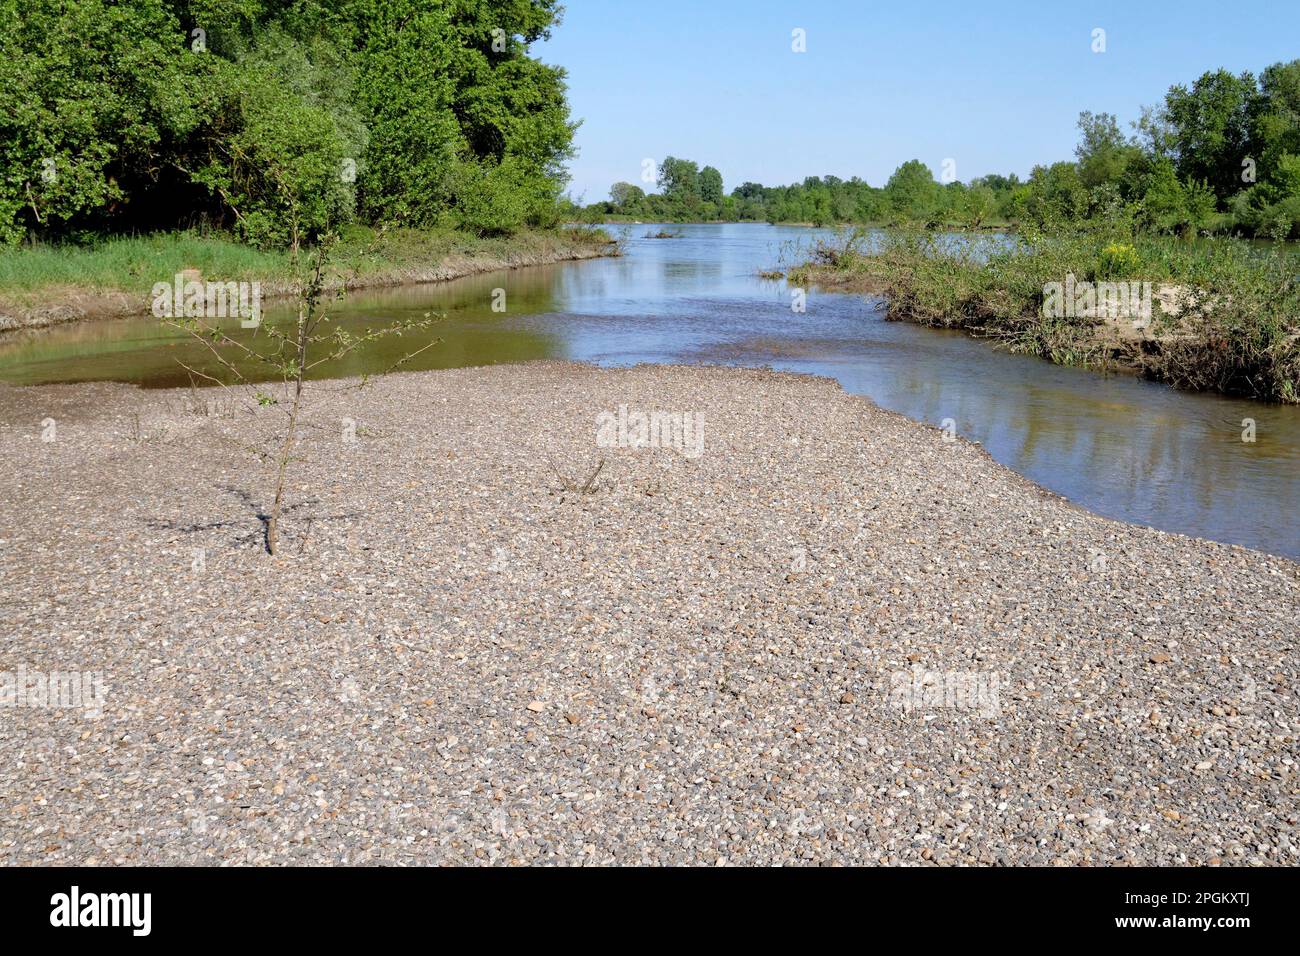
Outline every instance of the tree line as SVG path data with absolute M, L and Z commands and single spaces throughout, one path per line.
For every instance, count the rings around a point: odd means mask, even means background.
M 1036 166 L 1024 182 L 1015 175 L 987 175 L 967 182 L 938 182 L 930 168 L 916 159 L 901 164 L 882 188 L 858 178 L 810 177 L 795 185 L 770 187 L 747 181 L 724 195 L 719 170 L 670 156 L 658 166 L 657 193 L 623 181 L 612 186 L 609 200 L 569 211 L 571 215 L 592 220 L 613 216 L 656 221 L 752 221 L 812 223 L 913 224 L 975 228 L 1013 223 L 1040 229 L 1108 225 L 1164 234 L 1235 234 L 1276 239 L 1300 239 L 1300 60 L 1272 65 L 1257 75 L 1216 70 L 1204 74 L 1190 86 L 1172 86 L 1159 106 L 1147 108 L 1126 136 L 1113 114 L 1084 112 L 1078 119 L 1080 137 L 1074 160 Z
M 306 240 L 353 221 L 398 223 L 418 227 L 449 224 L 486 235 L 555 224 L 575 127 L 568 114 L 564 71 L 529 56 L 529 44 L 548 35 L 560 16 L 556 0 L 94 0 L 0 0 L 0 245 L 36 238 L 77 241 L 114 233 L 211 226 L 264 246 L 291 243 L 291 223 Z

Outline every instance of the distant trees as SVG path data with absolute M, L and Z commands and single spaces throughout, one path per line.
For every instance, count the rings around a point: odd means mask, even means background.
M 645 194 L 641 188 L 633 184 L 624 182 L 614 183 L 610 190 L 611 201 L 617 211 L 624 212 L 632 208 L 644 200 Z
M 1258 75 L 1208 71 L 1189 87 L 1173 86 L 1160 105 L 1145 109 L 1127 136 L 1112 113 L 1082 112 L 1078 119 L 1079 137 L 1074 159 L 1036 166 L 1023 183 L 1016 175 L 989 174 L 965 183 L 938 183 L 929 167 L 916 158 L 902 163 L 880 189 L 858 178 L 810 177 L 797 184 L 770 187 L 747 180 L 725 195 L 718 169 L 671 156 L 661 164 L 657 192 L 647 195 L 628 184 L 618 184 L 610 202 L 593 208 L 593 215 L 618 214 L 659 221 L 726 220 L 811 223 L 912 223 L 976 228 L 1014 222 L 1042 229 L 1094 227 L 1185 234 L 1222 230 L 1278 238 L 1300 238 L 1300 60 L 1272 65 Z
M 873 187 L 858 177 L 847 180 L 834 176 L 809 177 L 800 183 L 787 186 L 770 187 L 746 181 L 725 195 L 722 174 L 713 166 L 700 167 L 695 161 L 669 156 L 659 165 L 659 192 L 648 195 L 630 183 L 616 183 L 611 189 L 610 200 L 588 208 L 596 213 L 659 221 L 750 221 L 795 222 L 825 225 L 837 223 L 944 222 L 980 225 L 998 216 L 1015 178 L 995 177 L 972 196 L 961 183 L 942 188 L 929 169 L 917 161 L 906 163 L 884 189 Z M 589 212 L 574 215 L 588 218 Z
M 668 156 L 660 163 L 657 184 L 665 197 L 674 202 L 687 206 L 700 197 L 699 168 L 695 162 Z
M 890 207 L 898 219 L 924 223 L 931 220 L 940 207 L 940 187 L 929 168 L 918 160 L 909 160 L 901 165 L 886 183 L 885 192 Z
M 719 170 L 712 166 L 706 166 L 700 171 L 698 179 L 699 194 L 702 202 L 720 207 L 723 201 L 723 179 Z
M 1190 235 L 1202 232 L 1232 232 L 1275 238 L 1300 238 L 1300 59 L 1267 67 L 1258 77 L 1219 70 L 1206 72 L 1190 86 L 1171 86 L 1162 104 L 1144 110 L 1130 137 L 1123 136 L 1114 115 L 1085 112 L 1079 116 L 1080 139 L 1074 162 L 1035 168 L 1027 185 L 1017 189 L 1011 215 L 1041 227 L 1117 224 L 1133 229 Z

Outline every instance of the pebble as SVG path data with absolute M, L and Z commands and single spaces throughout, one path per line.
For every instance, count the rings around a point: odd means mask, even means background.
M 1300 568 L 1283 558 L 1117 522 L 1084 511 L 995 463 L 984 450 L 846 394 L 832 380 L 759 370 L 642 366 L 618 370 L 552 362 L 388 375 L 362 389 L 310 386 L 276 558 L 259 548 L 274 466 L 256 453 L 275 445 L 283 409 L 250 403 L 192 415 L 188 390 L 143 390 L 105 383 L 0 390 L 1 669 L 102 671 L 107 692 L 101 709 L 8 707 L 0 728 L 0 864 L 131 865 L 718 864 L 977 863 L 987 865 L 1295 865 L 1297 849 L 1297 646 Z M 596 415 L 620 406 L 697 413 L 705 425 L 702 454 L 596 445 Z M 58 421 L 57 441 L 39 440 L 44 417 Z M 1089 570 L 1094 553 L 1108 556 L 1104 574 Z

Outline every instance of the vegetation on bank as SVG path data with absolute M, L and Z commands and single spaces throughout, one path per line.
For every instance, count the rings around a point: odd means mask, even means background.
M 608 236 L 559 228 L 564 210 L 559 202 L 576 124 L 569 117 L 563 71 L 529 56 L 530 44 L 549 35 L 561 14 L 557 0 L 298 0 L 133 0 L 0 0 L 0 304 L 11 327 L 30 324 L 31 310 L 57 310 L 65 317 L 120 313 L 157 283 L 187 270 L 218 281 L 261 280 L 270 291 L 289 287 L 295 248 L 330 243 L 332 271 L 372 282 L 427 278 L 447 260 L 522 263 L 585 255 Z
M 956 160 L 943 161 L 938 182 L 930 168 L 916 159 L 901 164 L 882 188 L 856 178 L 810 177 L 798 184 L 773 188 L 748 181 L 723 196 L 721 176 L 715 168 L 670 156 L 658 166 L 657 194 L 627 182 L 614 184 L 608 201 L 570 210 L 568 216 L 596 223 L 607 218 L 652 221 L 755 221 L 829 224 L 878 224 L 973 228 L 1013 225 L 1034 231 L 1062 226 L 1126 225 L 1144 232 L 1187 235 L 1208 234 L 1300 239 L 1300 60 L 1271 65 L 1258 75 L 1210 71 L 1189 86 L 1172 86 L 1159 106 L 1146 109 L 1126 136 L 1113 114 L 1084 112 L 1079 118 L 1080 139 L 1074 160 L 1035 166 L 1026 182 L 1015 175 L 988 175 L 966 182 L 958 181 Z
M 31 242 L 89 242 L 106 236 L 191 229 L 224 231 L 242 242 L 268 249 L 317 240 L 352 223 L 438 229 L 457 228 L 481 237 L 555 225 L 575 125 L 569 118 L 563 71 L 528 56 L 530 44 L 548 35 L 560 16 L 557 0 L 336 0 L 131 0 L 0 0 L 0 246 Z
M 788 273 L 790 282 L 886 296 L 888 317 L 995 338 L 1014 351 L 1037 355 L 1062 364 L 1102 367 L 1114 364 L 1131 365 L 1147 377 L 1185 389 L 1208 390 L 1276 402 L 1300 403 L 1300 257 L 1280 246 L 1265 251 L 1236 240 L 1216 238 L 1190 242 L 1165 236 L 1108 234 L 1102 230 L 1034 235 L 1009 241 L 958 238 L 919 231 L 869 235 L 859 230 L 840 243 L 818 245 L 812 260 Z M 1150 282 L 1153 290 L 1149 317 L 1126 308 L 1108 310 L 1098 305 L 1100 288 Z M 1061 290 L 1079 297 L 1061 308 Z
M 23 309 L 55 304 L 71 289 L 87 295 L 121 294 L 133 301 L 145 302 L 153 284 L 194 269 L 202 277 L 220 277 L 225 281 L 261 281 L 268 294 L 288 289 L 294 277 L 291 251 L 279 248 L 261 249 L 236 241 L 233 237 L 186 232 L 109 238 L 82 245 L 40 244 L 0 250 L 0 308 Z M 615 251 L 613 239 L 601 229 L 579 228 L 552 230 L 524 228 L 509 236 L 481 237 L 453 228 L 379 230 L 355 224 L 343 230 L 330 256 L 330 277 L 346 276 L 353 285 L 384 284 L 419 280 L 441 270 L 455 272 L 458 265 L 478 262 L 485 267 L 583 257 Z

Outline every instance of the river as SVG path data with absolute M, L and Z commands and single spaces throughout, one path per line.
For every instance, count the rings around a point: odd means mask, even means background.
M 878 299 L 808 290 L 805 312 L 795 311 L 786 283 L 758 278 L 758 270 L 793 265 L 824 231 L 754 224 L 664 226 L 680 238 L 651 239 L 659 225 L 621 226 L 628 238 L 625 257 L 493 273 L 443 284 L 354 293 L 338 310 L 338 320 L 357 329 L 393 318 L 445 312 L 430 334 L 442 340 L 406 367 L 419 370 L 537 359 L 569 359 L 617 366 L 645 362 L 739 364 L 832 376 L 846 389 L 911 417 L 940 426 L 949 418 L 959 434 L 982 444 L 998 461 L 1084 507 L 1111 517 L 1300 558 L 1300 409 L 1183 392 L 1133 378 L 1054 366 L 1040 359 L 1013 355 L 961 334 L 886 321 Z M 178 361 L 203 363 L 202 347 L 151 317 L 65 326 L 0 336 L 0 380 L 17 384 L 111 380 L 158 388 L 188 384 Z M 381 371 L 425 341 L 407 335 L 349 357 L 323 372 L 331 377 Z M 496 289 L 504 289 L 504 313 L 492 309 Z M 1254 421 L 1254 441 L 1243 441 L 1246 420 Z M 267 311 L 270 322 L 288 313 L 273 304 Z

